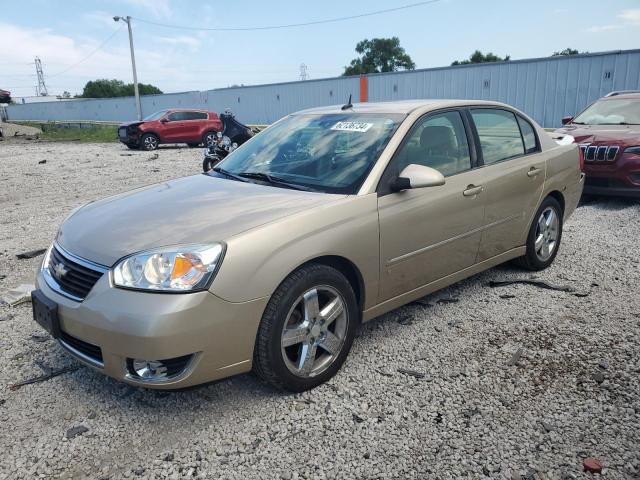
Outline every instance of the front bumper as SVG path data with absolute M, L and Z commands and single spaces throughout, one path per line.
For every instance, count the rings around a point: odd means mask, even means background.
M 633 197 L 640 197 L 640 155 L 624 153 L 613 162 L 591 162 L 585 163 L 585 172 L 587 176 L 584 191 L 585 194 L 618 196 Z
M 124 127 L 119 127 L 117 133 L 119 141 L 127 145 L 139 145 L 140 134 L 136 132 L 135 133 Z
M 183 388 L 220 379 L 251 370 L 255 335 L 268 297 L 241 303 L 230 303 L 207 291 L 188 294 L 164 294 L 133 291 L 112 287 L 109 274 L 103 275 L 83 301 L 77 302 L 57 293 L 47 284 L 41 272 L 37 274 L 36 286 L 47 297 L 58 304 L 58 315 L 63 336 L 59 340 L 62 346 L 84 363 L 118 380 L 140 386 L 165 389 Z M 192 354 L 191 359 L 179 375 L 162 381 L 145 380 L 131 374 L 128 365 L 132 359 L 159 360 L 180 357 Z M 74 348 L 76 339 L 101 349 L 101 363 L 83 354 L 83 348 Z

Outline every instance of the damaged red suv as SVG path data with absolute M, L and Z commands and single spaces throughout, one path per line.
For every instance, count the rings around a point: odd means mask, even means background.
M 640 197 L 640 91 L 624 91 L 622 92 L 613 92 L 593 103 L 577 116 L 563 118 L 562 122 L 565 126 L 555 132 L 573 136 L 580 147 L 583 154 L 586 179 L 584 194 Z
M 132 149 L 154 150 L 161 144 L 187 143 L 191 147 L 196 147 L 202 144 L 209 147 L 215 141 L 217 132 L 222 131 L 222 123 L 216 113 L 202 110 L 182 109 L 171 109 L 158 111 L 140 121 L 123 124 L 118 127 L 118 137 L 120 141 Z

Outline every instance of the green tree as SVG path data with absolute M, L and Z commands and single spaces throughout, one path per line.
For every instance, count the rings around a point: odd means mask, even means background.
M 352 60 L 349 66 L 345 67 L 344 76 L 370 73 L 389 72 L 401 70 L 411 70 L 415 69 L 415 64 L 410 57 L 400 45 L 400 41 L 398 37 L 390 38 L 374 38 L 370 40 L 366 39 L 359 42 L 356 46 L 355 50 L 361 56 Z
M 564 56 L 577 55 L 583 53 L 589 53 L 587 52 L 580 52 L 575 49 L 567 48 L 563 50 L 558 52 L 554 52 L 551 56 Z
M 461 61 L 457 60 L 451 63 L 452 66 L 459 65 L 473 64 L 493 62 L 498 62 L 507 61 L 511 60 L 509 54 L 502 58 L 490 52 L 483 54 L 480 50 L 476 50 L 468 59 Z
M 99 80 L 90 81 L 85 85 L 81 98 L 109 98 L 127 96 L 134 96 L 134 87 L 132 83 L 126 85 L 123 81 L 114 79 L 97 79 Z M 149 84 L 138 83 L 140 95 L 162 94 L 163 92 L 158 88 Z

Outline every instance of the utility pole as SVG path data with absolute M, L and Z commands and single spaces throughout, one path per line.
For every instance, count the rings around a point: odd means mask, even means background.
M 45 84 L 41 61 L 39 57 L 35 57 L 35 62 L 37 77 L 38 84 L 36 88 L 36 92 L 37 96 L 47 96 L 48 94 L 47 88 Z
M 307 66 L 306 64 L 302 63 L 300 66 L 300 80 L 302 80 L 303 81 L 308 79 Z
M 131 22 L 132 18 L 129 16 L 124 17 L 120 16 L 114 16 L 113 19 L 117 22 L 121 20 L 127 23 L 128 29 L 130 48 L 131 60 L 133 73 L 134 89 L 136 108 L 138 120 L 142 120 L 142 112 L 139 91 L 138 85 L 134 51 L 132 29 Z

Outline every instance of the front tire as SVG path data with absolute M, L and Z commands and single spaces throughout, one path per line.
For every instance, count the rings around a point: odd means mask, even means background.
M 157 149 L 159 144 L 159 138 L 154 134 L 144 134 L 140 139 L 140 149 L 148 151 L 152 151 Z
M 548 268 L 553 262 L 558 252 L 562 236 L 563 220 L 563 211 L 558 201 L 552 197 L 547 197 L 542 203 L 535 215 L 527 237 L 526 252 L 524 256 L 517 259 L 517 263 L 522 267 L 534 271 L 538 271 Z
M 358 307 L 353 289 L 345 276 L 335 269 L 326 265 L 312 264 L 298 270 L 285 279 L 272 296 L 265 310 L 258 331 L 254 353 L 253 370 L 259 377 L 276 387 L 294 392 L 309 390 L 327 381 L 336 374 L 344 362 L 352 345 L 358 320 Z

